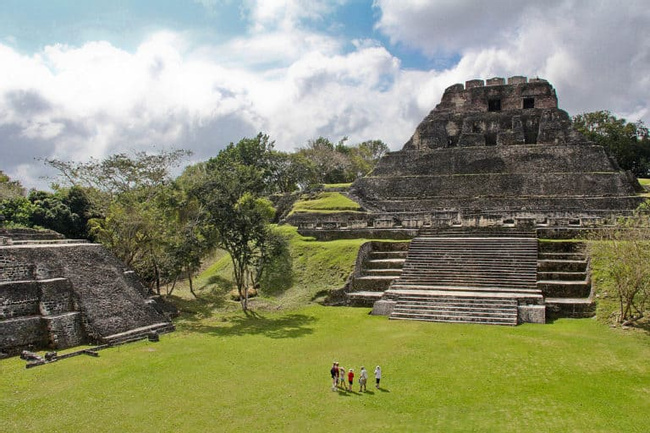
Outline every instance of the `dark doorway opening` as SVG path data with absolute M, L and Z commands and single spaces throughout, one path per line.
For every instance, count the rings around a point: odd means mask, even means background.
M 523 101 L 523 109 L 530 109 L 534 108 L 534 98 L 524 98 Z
M 489 133 L 485 134 L 485 140 L 486 146 L 496 146 L 497 144 L 497 134 L 495 133 Z
M 488 111 L 490 112 L 501 111 L 501 100 L 499 99 L 490 99 L 492 100 L 488 100 Z

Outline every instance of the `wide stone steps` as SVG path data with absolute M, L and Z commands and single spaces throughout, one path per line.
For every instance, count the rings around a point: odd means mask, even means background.
M 439 322 L 449 322 L 487 324 L 517 325 L 517 299 L 493 298 L 477 298 L 469 296 L 447 295 L 449 296 L 405 297 L 399 299 L 390 316 L 394 320 L 415 320 Z
M 501 227 L 497 229 L 458 227 L 447 227 L 443 228 L 439 227 L 424 227 L 419 231 L 418 238 L 429 237 L 442 238 L 446 237 L 461 238 L 474 238 L 479 236 L 492 238 L 497 237 L 535 238 L 537 233 L 533 230 L 526 230 L 508 229 Z
M 423 290 L 440 291 L 452 293 L 459 291 L 479 292 L 488 293 L 506 293 L 526 295 L 530 294 L 541 295 L 541 290 L 535 287 L 529 288 L 516 288 L 501 286 L 479 286 L 475 285 L 469 286 L 456 285 L 452 286 L 449 285 L 423 284 L 393 283 L 390 287 L 390 291 L 409 290 Z
M 360 263 L 360 268 L 352 280 L 349 291 L 346 296 L 351 305 L 368 306 L 372 306 L 377 294 L 379 295 L 389 288 L 391 283 L 401 275 L 403 266 L 405 262 L 408 250 L 408 243 L 398 242 L 372 242 L 371 249 Z M 366 295 L 371 292 L 374 295 Z
M 539 246 L 538 277 L 537 288 L 542 291 L 546 299 L 547 309 L 551 315 L 563 317 L 591 317 L 595 312 L 595 305 L 591 296 L 591 283 L 589 273 L 589 261 L 587 256 L 585 244 L 578 242 L 540 242 Z

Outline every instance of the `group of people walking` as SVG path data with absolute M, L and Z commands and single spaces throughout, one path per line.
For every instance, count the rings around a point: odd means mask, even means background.
M 339 366 L 339 362 L 334 362 L 331 369 L 332 385 L 332 391 L 336 391 L 338 386 L 345 390 L 352 391 L 352 387 L 354 383 L 355 374 L 353 369 L 349 369 L 346 373 L 345 367 Z M 368 378 L 368 371 L 362 366 L 358 376 L 359 392 L 363 392 L 367 391 L 366 385 Z M 374 370 L 374 374 L 376 382 L 376 388 L 379 388 L 381 377 L 381 369 L 378 364 Z

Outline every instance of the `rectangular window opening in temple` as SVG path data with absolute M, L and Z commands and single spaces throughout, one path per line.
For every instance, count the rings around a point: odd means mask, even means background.
M 491 112 L 501 111 L 501 99 L 490 99 L 492 100 L 488 100 L 488 111 Z
M 534 98 L 524 98 L 523 101 L 523 109 L 530 109 L 534 108 Z

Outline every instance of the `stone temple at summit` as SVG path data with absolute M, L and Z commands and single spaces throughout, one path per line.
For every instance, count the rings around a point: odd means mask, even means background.
M 634 210 L 643 199 L 635 195 L 639 184 L 630 174 L 622 171 L 601 147 L 589 142 L 573 128 L 569 115 L 559 108 L 555 89 L 545 80 L 517 76 L 507 79 L 473 80 L 447 88 L 440 103 L 420 124 L 400 151 L 387 154 L 370 175 L 354 183 L 351 193 L 370 212 L 401 214 L 406 220 L 417 220 L 417 225 L 442 224 L 482 225 L 513 223 L 518 219 L 541 225 L 584 225 Z
M 630 215 L 644 200 L 641 187 L 632 174 L 621 169 L 602 147 L 589 141 L 572 127 L 570 115 L 559 108 L 555 90 L 546 79 L 517 77 L 472 80 L 446 88 L 440 102 L 420 124 L 401 150 L 384 155 L 370 174 L 356 181 L 346 193 L 360 205 L 362 211 L 314 214 L 294 213 L 286 221 L 297 226 L 300 233 L 322 239 L 355 238 L 394 240 L 366 242 L 359 251 L 354 272 L 344 288 L 331 297 L 331 303 L 373 307 L 373 314 L 383 314 L 395 319 L 515 325 L 524 322 L 544 323 L 550 317 L 583 317 L 593 315 L 595 306 L 591 283 L 589 259 L 584 243 L 571 239 L 582 229 L 613 225 L 620 216 Z

